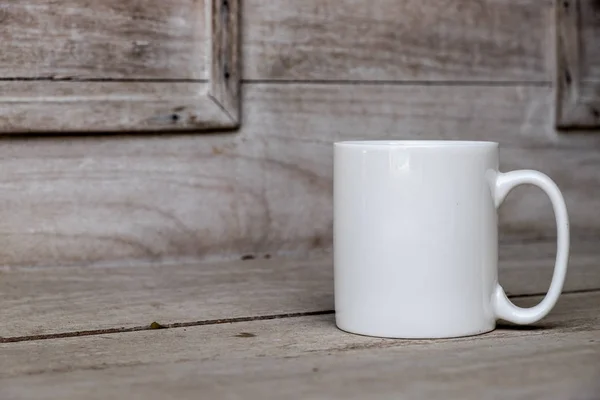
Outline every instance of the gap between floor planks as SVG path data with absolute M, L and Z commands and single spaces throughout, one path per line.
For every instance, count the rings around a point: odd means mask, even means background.
M 255 321 L 261 321 L 277 319 L 324 315 L 335 313 L 333 310 L 323 310 L 325 311 L 305 312 L 243 317 L 205 320 L 186 322 L 169 323 L 164 325 L 157 322 L 153 322 L 149 325 L 126 328 L 115 328 L 91 330 L 39 335 L 34 335 L 15 337 L 0 338 L 0 343 L 11 343 L 27 341 L 89 336 L 120 333 L 135 332 L 149 330 L 166 329 L 210 325 L 226 324 Z
M 202 321 L 229 321 L 248 317 L 291 315 L 309 312 L 323 312 L 334 308 L 332 259 L 328 256 L 323 258 L 298 260 L 284 259 L 234 261 L 203 264 L 192 263 L 186 264 L 110 267 L 83 267 L 11 268 L 0 271 L 0 320 L 4 321 L 0 328 L 0 337 L 7 341 L 68 335 L 89 335 L 98 332 L 116 332 L 148 329 L 153 321 L 165 326 Z M 519 245 L 503 246 L 500 258 L 499 278 L 509 295 L 540 294 L 546 292 L 552 276 L 555 253 L 555 243 L 539 243 L 535 245 Z M 564 292 L 595 289 L 600 289 L 600 272 L 597 267 L 599 259 L 595 245 L 577 242 L 574 246 Z
M 290 318 L 294 318 L 334 314 L 335 310 L 321 310 L 323 311 L 304 312 L 242 317 L 215 319 L 185 322 L 179 322 L 164 324 L 154 322 L 148 325 L 125 328 L 115 328 L 79 331 L 37 335 L 31 335 L 12 337 L 0 338 L 0 343 L 14 343 L 28 341 L 44 340 L 66 338 L 89 336 L 123 333 L 162 329 L 167 329 L 213 325 L 239 323 L 244 322 L 261 321 Z M 570 294 L 583 294 L 600 292 L 600 289 L 582 289 L 582 290 L 563 291 L 563 295 Z M 510 299 L 526 298 L 544 296 L 544 293 L 533 293 L 521 295 L 508 295 Z
M 197 399 L 199 392 L 205 398 L 255 399 L 276 398 L 320 399 L 325 398 L 355 399 L 374 398 L 478 399 L 507 396 L 525 399 L 597 398 L 600 370 L 599 323 L 600 291 L 584 294 L 565 294 L 550 315 L 534 326 L 518 327 L 500 324 L 494 332 L 479 336 L 444 340 L 396 340 L 346 334 L 335 327 L 333 315 L 314 316 L 213 325 L 197 328 L 172 329 L 161 332 L 146 331 L 129 334 L 25 342 L 0 345 L 0 398 L 9 400 L 26 399 L 98 399 L 131 397 L 148 399 L 181 398 Z M 531 306 L 540 301 L 541 296 L 514 300 L 520 306 Z

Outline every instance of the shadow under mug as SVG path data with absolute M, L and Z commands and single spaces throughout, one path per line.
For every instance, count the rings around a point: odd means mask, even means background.
M 498 318 L 521 325 L 534 323 L 548 314 L 560 296 L 566 274 L 569 248 L 569 226 L 565 202 L 558 188 L 550 178 L 537 171 L 525 170 L 502 173 L 498 170 L 498 142 L 440 141 L 349 141 L 334 143 L 334 272 L 336 325 L 344 331 L 371 336 L 401 338 L 446 338 L 472 335 L 492 331 Z M 511 189 L 521 184 L 533 184 L 544 190 L 551 200 L 557 223 L 557 251 L 555 269 L 549 290 L 542 302 L 531 308 L 520 308 L 511 303 L 498 281 L 498 225 L 497 210 Z

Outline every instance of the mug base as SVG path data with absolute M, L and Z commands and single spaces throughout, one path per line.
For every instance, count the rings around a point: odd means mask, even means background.
M 489 333 L 495 330 L 495 326 L 488 328 L 471 331 L 467 331 L 459 333 L 444 334 L 444 333 L 431 334 L 417 335 L 419 334 L 381 333 L 370 332 L 357 329 L 352 329 L 344 328 L 337 324 L 336 327 L 340 330 L 346 333 L 362 336 L 371 337 L 392 339 L 415 340 L 426 340 L 449 339 L 469 337 L 477 336 Z

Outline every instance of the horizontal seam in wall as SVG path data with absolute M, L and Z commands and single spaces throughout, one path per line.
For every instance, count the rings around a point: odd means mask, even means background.
M 408 86 L 488 86 L 492 87 L 515 86 L 551 87 L 553 82 L 544 80 L 538 81 L 501 80 L 497 81 L 475 80 L 351 80 L 308 79 L 304 80 L 278 79 L 241 79 L 242 84 L 262 84 L 285 85 L 293 84 L 320 85 L 385 85 Z M 0 82 L 70 82 L 74 83 L 79 82 L 104 82 L 127 83 L 145 82 L 148 83 L 206 83 L 210 80 L 204 79 L 154 79 L 136 78 L 126 79 L 104 78 L 87 78 L 65 77 L 56 78 L 50 77 L 1 77 Z
M 243 79 L 241 83 L 248 84 L 271 84 L 275 85 L 279 84 L 283 85 L 290 84 L 323 85 L 385 85 L 408 86 L 490 86 L 494 87 L 499 86 L 523 86 L 546 87 L 552 87 L 552 81 L 519 81 L 515 80 L 497 81 L 475 80 L 325 80 L 316 79 L 296 80 L 260 79 Z
M 207 83 L 209 79 L 152 79 L 140 78 L 124 79 L 102 78 L 87 78 L 65 77 L 56 78 L 50 77 L 1 77 L 0 82 L 71 82 L 75 83 L 88 82 L 104 82 L 127 83 L 143 82 L 150 83 Z

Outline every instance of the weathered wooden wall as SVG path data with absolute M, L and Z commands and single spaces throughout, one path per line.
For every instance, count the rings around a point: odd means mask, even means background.
M 600 35 L 600 3 L 596 0 L 564 0 L 556 3 L 556 57 L 557 61 L 555 77 L 556 95 L 556 125 L 564 129 L 600 129 L 600 43 L 597 39 Z
M 57 2 L 48 0 L 26 0 L 22 1 L 3 1 L 0 5 L 0 36 L 2 40 L 0 56 L 0 76 L 15 78 L 86 79 L 205 79 L 207 71 L 203 69 L 206 54 L 198 49 L 197 44 L 206 40 L 203 19 L 205 9 L 202 2 L 191 0 L 126 0 L 105 0 L 99 1 L 69 0 Z
M 600 134 L 560 134 L 553 129 L 553 3 L 549 0 L 412 0 L 400 2 L 393 0 L 245 0 L 241 11 L 243 69 L 242 130 L 209 134 L 125 135 L 3 138 L 0 144 L 0 265 L 59 265 L 237 258 L 247 254 L 282 254 L 302 256 L 330 248 L 332 240 L 332 141 L 353 138 L 432 138 L 494 140 L 501 143 L 501 169 L 534 168 L 549 174 L 563 190 L 570 213 L 574 241 L 600 239 Z M 554 220 L 548 200 L 539 190 L 522 188 L 510 196 L 500 212 L 503 241 L 550 240 L 555 236 Z M 53 62 L 65 69 L 64 75 L 98 79 L 151 78 L 156 73 L 187 72 L 173 78 L 194 78 L 189 58 L 157 52 L 148 63 L 113 66 L 110 62 L 73 71 L 62 61 L 60 51 L 51 54 Z M 150 12 L 138 25 L 129 28 L 135 36 L 150 30 L 169 46 L 184 48 L 195 34 L 192 26 L 176 29 L 178 15 L 185 19 L 192 1 L 151 2 L 170 8 L 167 13 Z M 115 44 L 108 53 L 98 50 L 100 59 L 120 60 L 121 43 L 115 33 L 98 28 L 123 25 L 102 7 L 113 0 L 103 0 L 94 6 L 94 16 L 112 21 L 112 25 L 98 25 L 96 39 Z M 49 73 L 31 60 L 14 60 L 6 51 L 0 57 L 0 70 L 22 77 L 44 77 Z M 26 24 L 42 15 L 24 2 L 0 6 L 1 17 Z M 120 4 L 139 7 L 141 2 L 127 1 Z M 170 20 L 160 22 L 161 15 L 171 15 Z

